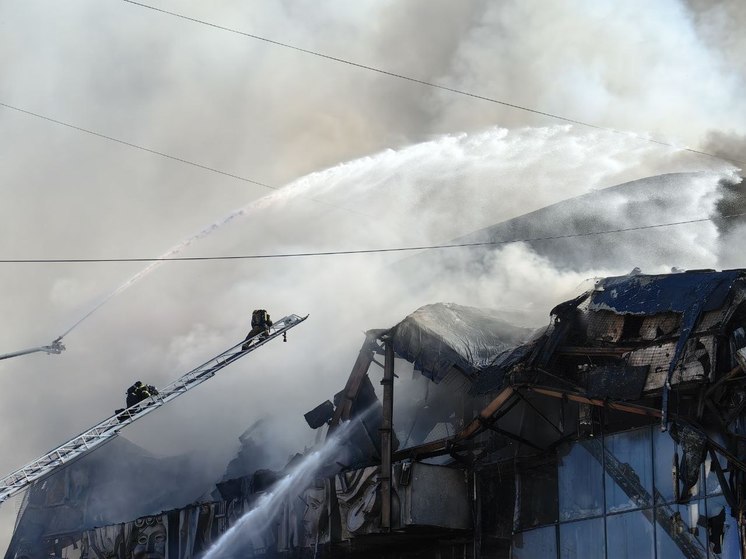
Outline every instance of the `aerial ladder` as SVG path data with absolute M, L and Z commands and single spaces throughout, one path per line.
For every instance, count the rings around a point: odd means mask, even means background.
M 10 353 L 2 354 L 0 356 L 0 360 L 2 360 L 10 358 L 38 352 L 45 352 L 48 354 L 59 354 L 67 348 L 61 343 L 62 337 L 60 336 L 48 345 L 31 348 Z
M 164 388 L 160 389 L 159 393 L 123 410 L 119 410 L 112 416 L 0 480 L 0 504 L 35 482 L 49 476 L 59 469 L 78 459 L 111 440 L 124 428 L 213 377 L 218 371 L 269 342 L 281 336 L 285 342 L 287 331 L 304 321 L 309 315 L 303 317 L 293 314 L 274 322 L 267 333 L 260 334 L 237 344 L 182 376 Z

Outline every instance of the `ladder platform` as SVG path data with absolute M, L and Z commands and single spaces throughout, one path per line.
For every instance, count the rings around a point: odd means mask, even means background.
M 242 341 L 194 369 L 186 373 L 165 387 L 157 394 L 117 413 L 0 480 L 0 504 L 35 482 L 49 476 L 61 467 L 87 454 L 117 436 L 122 429 L 211 378 L 221 369 L 280 336 L 285 340 L 287 331 L 304 321 L 309 317 L 292 314 L 276 321 L 270 328 L 268 334 L 260 334 L 246 341 Z

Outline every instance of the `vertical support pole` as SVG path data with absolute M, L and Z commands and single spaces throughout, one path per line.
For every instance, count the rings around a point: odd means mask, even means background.
M 381 527 L 383 532 L 391 531 L 392 471 L 392 437 L 393 415 L 393 391 L 394 369 L 394 353 L 391 339 L 384 339 L 385 360 L 384 365 L 384 375 L 381 383 L 383 387 L 383 399 L 382 422 L 380 431 L 381 453 L 381 494 L 382 498 L 381 517 Z
M 481 488 L 479 482 L 479 476 L 475 467 L 472 467 L 470 473 L 473 486 L 473 524 L 474 528 L 473 545 L 473 552 L 472 557 L 477 559 L 482 557 L 482 531 Z

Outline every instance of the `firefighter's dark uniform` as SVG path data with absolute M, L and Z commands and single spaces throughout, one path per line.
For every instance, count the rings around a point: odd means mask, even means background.
M 128 388 L 126 394 L 126 408 L 129 409 L 146 399 L 159 393 L 155 387 L 151 385 L 145 385 L 140 381 L 138 381 Z M 141 409 L 139 407 L 126 414 L 120 415 L 118 418 L 120 422 L 125 421 L 138 412 Z M 125 411 L 123 409 L 117 409 L 114 413 L 119 414 Z
M 261 334 L 268 335 L 269 333 L 269 329 L 273 324 L 267 311 L 263 309 L 253 310 L 251 324 L 252 328 L 245 338 L 245 342 L 242 347 L 244 350 L 248 348 L 250 344 L 250 340 L 256 336 Z
M 153 385 L 144 385 L 141 381 L 137 381 L 135 384 L 128 388 L 127 393 L 126 406 L 129 408 L 144 400 L 145 400 L 154 395 L 158 395 L 158 391 Z
M 142 386 L 142 381 L 138 381 L 127 389 L 126 406 L 128 409 L 136 404 L 141 400 L 138 393 Z

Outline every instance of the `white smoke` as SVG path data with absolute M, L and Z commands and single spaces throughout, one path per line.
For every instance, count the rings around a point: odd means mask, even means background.
M 446 273 L 437 260 L 428 264 L 426 287 L 397 272 L 400 253 L 257 260 L 210 265 L 211 274 L 200 273 L 200 286 L 189 286 L 203 315 L 185 333 L 170 337 L 170 344 L 147 355 L 147 367 L 159 383 L 174 377 L 161 363 L 173 362 L 176 370 L 216 352 L 215 341 L 246 333 L 251 307 L 268 308 L 275 318 L 289 313 L 310 314 L 309 320 L 291 333 L 288 344 L 270 346 L 234 367 L 238 370 L 210 382 L 193 401 L 220 402 L 225 432 L 239 432 L 255 415 L 277 415 L 285 438 L 297 441 L 306 428 L 299 416 L 342 388 L 366 329 L 391 326 L 419 306 L 439 300 L 508 310 L 526 326 L 542 324 L 555 304 L 567 297 L 589 276 L 625 273 L 641 263 L 659 262 L 647 272 L 666 272 L 672 267 L 718 267 L 719 239 L 716 227 L 707 222 L 668 230 L 665 243 L 630 249 L 620 233 L 614 264 L 566 269 L 525 245 L 507 245 L 490 255 L 483 268 L 475 272 L 465 265 L 455 273 Z M 648 160 L 641 168 L 629 161 L 628 144 L 635 140 L 608 133 L 580 133 L 566 127 L 512 131 L 494 129 L 473 135 L 448 136 L 399 150 L 390 150 L 310 175 L 245 209 L 245 218 L 203 240 L 193 251 L 205 254 L 264 254 L 269 239 L 274 253 L 388 247 L 442 242 L 520 213 L 633 178 L 670 170 L 667 159 L 657 167 Z M 718 164 L 719 169 L 703 174 L 660 179 L 678 194 L 665 208 L 646 208 L 618 193 L 613 206 L 598 208 L 610 228 L 625 226 L 631 212 L 643 212 L 652 223 L 673 214 L 685 218 L 710 216 L 720 196 L 719 181 L 733 173 L 726 164 Z M 139 440 L 175 450 L 197 444 L 224 445 L 207 434 L 217 423 L 211 406 L 185 406 L 162 412 L 170 434 L 167 444 L 160 440 L 158 429 L 144 428 Z M 152 277 L 142 296 L 155 308 L 168 285 L 176 285 L 185 266 L 198 272 L 205 264 L 173 263 Z M 371 217 L 308 203 L 308 197 L 316 197 L 366 213 Z M 699 160 L 688 167 L 678 162 L 676 170 L 701 168 Z M 651 146 L 639 155 L 642 161 L 658 148 Z M 530 173 L 531 163 L 540 161 L 542 172 Z M 183 421 L 196 426 L 187 431 L 178 427 Z M 582 212 L 573 218 L 595 218 Z M 209 455 L 225 455 L 212 448 Z
M 665 172 L 706 171 L 722 175 L 731 169 L 717 160 L 663 147 L 626 135 L 553 125 L 546 118 L 315 58 L 126 4 L 79 1 L 70 3 L 8 2 L 0 10 L 1 100 L 160 151 L 277 186 L 306 175 L 292 187 L 265 200 L 239 220 L 190 246 L 185 255 L 263 253 L 437 243 L 582 193 Z M 367 328 L 391 325 L 419 305 L 439 300 L 527 311 L 526 324 L 540 322 L 550 306 L 590 275 L 628 272 L 635 264 L 636 247 L 623 245 L 616 265 L 562 270 L 546 255 L 515 244 L 492 255 L 480 275 L 446 276 L 433 269 L 428 287 L 413 289 L 389 268 L 398 255 L 163 265 L 115 297 L 71 333 L 62 356 L 37 355 L 0 362 L 3 381 L 0 471 L 9 472 L 121 407 L 125 388 L 138 378 L 162 385 L 246 335 L 250 310 L 261 305 L 277 316 L 293 312 L 312 314 L 284 343 L 272 344 L 131 429 L 126 436 L 158 453 L 192 452 L 205 458 L 206 477 L 219 477 L 244 428 L 263 413 L 278 415 L 277 448 L 285 453 L 309 435 L 299 415 L 341 388 Z M 169 2 L 158 4 L 200 18 L 486 96 L 697 148 L 714 129 L 726 143 L 745 134 L 743 41 L 737 30 L 744 11 L 739 3 L 628 2 L 623 5 L 582 0 L 564 3 L 419 0 L 397 3 L 335 1 L 327 4 Z M 7 257 L 151 257 L 264 194 L 264 189 L 121 146 L 9 110 L 0 110 L 2 254 Z M 3 346 L 7 352 L 48 342 L 144 267 L 138 264 L 4 266 L 0 278 Z M 705 226 L 676 230 L 658 268 L 740 266 L 739 231 Z M 680 184 L 682 196 L 671 200 L 685 215 L 709 214 L 720 195 L 714 178 Z M 308 201 L 313 196 L 355 212 Z M 6 534 L 13 519 L 0 507 Z

